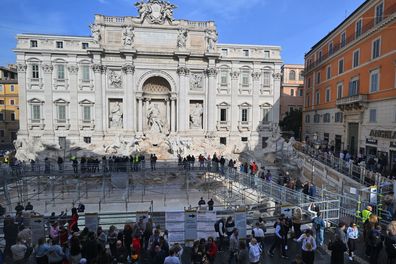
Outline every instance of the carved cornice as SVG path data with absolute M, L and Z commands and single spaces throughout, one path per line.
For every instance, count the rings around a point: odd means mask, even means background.
M 70 74 L 77 74 L 78 72 L 78 66 L 76 65 L 70 65 L 69 67 L 68 65 L 68 70 Z
M 20 63 L 18 64 L 17 65 L 17 71 L 22 73 L 25 72 L 26 72 L 27 66 L 28 65 Z
M 98 64 L 93 64 L 91 67 L 95 74 L 96 73 L 101 73 L 102 69 L 102 65 Z
M 53 66 L 50 64 L 44 64 L 41 66 L 43 71 L 45 72 L 43 73 L 52 73 L 53 70 Z
M 125 71 L 123 72 L 127 74 L 129 73 L 133 73 L 135 71 L 135 67 L 133 63 L 129 63 L 131 64 L 125 64 L 122 68 L 122 70 Z
M 238 71 L 234 71 L 230 73 L 231 77 L 233 80 L 237 80 L 239 78 L 240 72 Z
M 253 72 L 252 75 L 253 80 L 258 81 L 259 80 L 261 76 L 261 72 Z
M 178 67 L 177 72 L 178 74 L 182 76 L 184 75 L 188 75 L 190 71 L 187 67 L 181 66 L 182 67 Z
M 215 67 L 208 67 L 210 68 L 206 69 L 206 74 L 210 77 L 215 77 L 217 75 L 218 71 Z

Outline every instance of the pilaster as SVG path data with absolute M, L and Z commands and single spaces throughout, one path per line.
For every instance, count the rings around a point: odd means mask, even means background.
M 78 66 L 76 65 L 70 65 L 68 66 L 69 76 L 70 98 L 69 110 L 70 116 L 69 121 L 70 119 L 70 134 L 74 135 L 78 135 L 79 113 L 78 115 L 79 110 L 78 99 Z
M 209 66 L 206 71 L 208 78 L 208 82 L 207 103 L 207 132 L 210 137 L 214 134 L 216 126 L 216 116 L 217 118 L 216 109 L 216 77 L 218 72 L 214 64 L 215 63 L 209 63 Z
M 102 120 L 105 118 L 108 118 L 103 115 L 103 111 L 104 105 L 103 107 L 102 88 L 102 72 L 103 66 L 100 64 L 92 64 L 92 69 L 94 73 L 94 77 L 95 97 L 95 130 L 96 134 L 101 135 L 103 135 L 103 124 Z
M 125 98 L 124 107 L 126 104 L 126 115 L 124 115 L 125 125 L 126 123 L 126 129 L 132 132 L 136 131 L 135 130 L 135 110 L 134 112 L 135 106 L 134 84 L 134 73 L 135 67 L 133 63 L 134 62 L 130 62 L 126 64 L 122 67 L 124 74 L 126 74 L 125 94 Z
M 49 136 L 53 136 L 54 132 L 53 127 L 54 115 L 53 108 L 54 102 L 53 104 L 52 76 L 53 68 L 52 63 L 49 62 L 42 64 L 41 67 L 43 75 L 44 93 L 44 102 L 45 100 L 43 112 L 44 116 L 45 128 L 44 135 Z
M 178 118 L 179 116 L 178 123 L 178 131 L 182 133 L 186 133 L 188 121 L 187 116 L 188 118 L 187 109 L 187 99 L 188 101 L 187 92 L 187 87 L 186 83 L 187 77 L 189 73 L 189 69 L 185 66 L 179 66 L 177 70 L 177 72 L 179 75 L 179 84 L 178 105 Z
M 28 90 L 27 83 L 27 73 L 26 75 L 27 65 L 24 63 L 18 63 L 17 66 L 18 75 L 19 95 L 19 128 L 18 135 L 28 135 L 28 111 L 27 98 L 26 91 Z

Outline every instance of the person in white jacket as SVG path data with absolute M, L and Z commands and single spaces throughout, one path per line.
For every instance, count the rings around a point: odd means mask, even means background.
M 252 238 L 251 242 L 249 244 L 249 262 L 252 264 L 256 264 L 260 263 L 261 249 L 255 238 Z

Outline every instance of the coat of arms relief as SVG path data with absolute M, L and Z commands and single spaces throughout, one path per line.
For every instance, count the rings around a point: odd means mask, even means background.
M 176 6 L 166 1 L 160 0 L 149 0 L 146 2 L 143 0 L 134 4 L 138 8 L 139 18 L 141 22 L 145 21 L 147 19 L 148 22 L 152 24 L 164 24 L 167 20 L 171 25 L 174 21 L 173 14 L 173 10 Z

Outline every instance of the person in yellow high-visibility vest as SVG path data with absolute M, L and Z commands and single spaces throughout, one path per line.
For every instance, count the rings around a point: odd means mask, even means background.
M 362 222 L 365 223 L 368 218 L 369 218 L 372 213 L 372 208 L 371 206 L 367 206 L 366 209 L 365 208 L 362 212 Z

